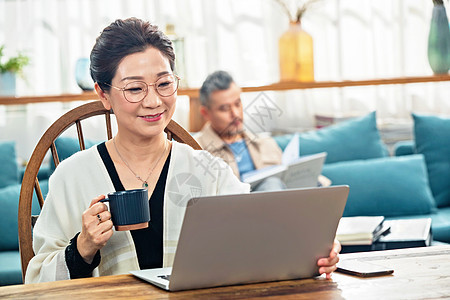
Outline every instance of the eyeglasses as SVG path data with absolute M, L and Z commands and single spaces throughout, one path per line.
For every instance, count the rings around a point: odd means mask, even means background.
M 167 74 L 169 75 L 164 75 L 158 78 L 155 83 L 148 84 L 143 81 L 134 81 L 127 84 L 122 88 L 116 87 L 112 85 L 105 83 L 103 83 L 117 90 L 122 91 L 125 98 L 128 102 L 135 103 L 142 101 L 148 94 L 148 87 L 153 86 L 157 94 L 163 97 L 168 97 L 172 95 L 177 91 L 179 84 L 180 79 L 177 75 L 173 74 Z

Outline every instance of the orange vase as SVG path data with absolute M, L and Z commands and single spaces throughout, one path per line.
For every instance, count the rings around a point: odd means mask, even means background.
M 313 43 L 312 37 L 301 28 L 301 22 L 291 22 L 288 30 L 280 37 L 279 42 L 280 78 L 281 76 L 281 81 L 294 81 L 309 82 L 314 81 Z

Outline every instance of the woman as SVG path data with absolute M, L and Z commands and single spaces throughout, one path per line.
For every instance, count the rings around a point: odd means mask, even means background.
M 34 230 L 33 246 L 36 256 L 30 261 L 25 278 L 26 283 L 126 273 L 131 270 L 171 266 L 185 209 L 184 195 L 194 187 L 197 195 L 211 195 L 249 192 L 249 186 L 240 182 L 233 174 L 229 166 L 204 151 L 196 151 L 186 145 L 167 141 L 164 130 L 174 113 L 178 78 L 174 74 L 175 56 L 170 40 L 156 27 L 139 19 L 132 18 L 125 20 L 117 20 L 103 30 L 91 52 L 91 75 L 95 83 L 95 89 L 106 109 L 113 109 L 117 122 L 117 134 L 113 139 L 87 150 L 77 153 L 60 164 L 50 179 L 48 196 Z M 113 231 L 113 225 L 106 205 L 100 202 L 108 192 L 132 189 L 146 187 L 150 197 L 151 220 L 148 228 L 128 231 Z M 321 273 L 329 273 L 335 270 L 337 247 L 328 258 L 324 258 L 320 269 Z M 183 190 L 183 183 L 190 188 Z

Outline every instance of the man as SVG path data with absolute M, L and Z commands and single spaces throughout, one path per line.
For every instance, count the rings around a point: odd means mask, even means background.
M 224 71 L 216 71 L 208 76 L 204 82 L 200 90 L 201 111 L 202 116 L 208 121 L 199 134 L 195 138 L 201 146 L 212 154 L 221 158 L 230 165 L 234 173 L 238 177 L 247 172 L 273 165 L 281 164 L 282 152 L 275 140 L 269 137 L 256 136 L 250 132 L 244 131 L 243 122 L 243 109 L 240 96 L 241 90 L 236 84 L 230 74 Z M 286 186 L 279 177 L 269 177 L 253 189 L 261 191 L 285 189 Z

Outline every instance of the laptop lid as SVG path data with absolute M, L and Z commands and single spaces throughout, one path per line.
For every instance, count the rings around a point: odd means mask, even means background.
M 342 216 L 349 189 L 347 185 L 321 188 L 298 189 L 272 192 L 261 192 L 245 194 L 194 198 L 189 201 L 182 227 L 168 287 L 172 291 L 257 282 L 273 281 L 318 276 L 317 258 L 328 256 L 332 246 L 339 220 Z

